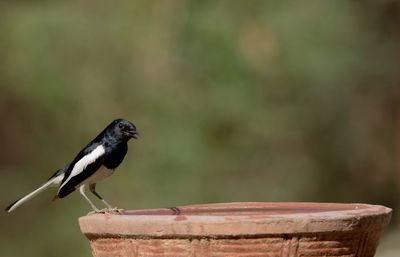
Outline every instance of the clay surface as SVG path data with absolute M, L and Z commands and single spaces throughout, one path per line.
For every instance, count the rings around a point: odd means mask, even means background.
M 390 219 L 391 209 L 382 206 L 361 204 L 301 203 L 273 203 L 245 202 L 243 203 L 229 203 L 180 206 L 178 216 L 171 209 L 157 209 L 125 211 L 124 213 L 90 214 L 79 219 L 81 230 L 88 237 L 94 257 L 117 256 L 151 256 L 192 257 L 196 256 L 235 257 L 258 257 L 333 256 L 373 257 L 375 252 L 382 229 L 387 225 Z

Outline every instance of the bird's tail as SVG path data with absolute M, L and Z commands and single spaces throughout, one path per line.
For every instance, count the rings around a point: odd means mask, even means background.
M 13 203 L 8 206 L 5 210 L 8 212 L 10 212 L 14 210 L 21 205 L 35 196 L 49 187 L 59 185 L 59 184 L 62 179 L 60 176 L 58 176 L 52 178 L 35 190 L 28 194 L 17 200 Z

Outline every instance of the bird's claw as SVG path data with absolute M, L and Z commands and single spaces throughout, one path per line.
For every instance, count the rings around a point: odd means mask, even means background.
M 102 209 L 96 209 L 95 208 L 94 213 L 103 213 L 107 212 L 108 209 L 106 208 Z
M 123 214 L 125 210 L 121 208 L 115 207 L 111 208 L 109 208 L 108 207 L 107 212 L 116 212 L 120 214 Z
M 94 213 L 104 214 L 107 213 L 111 213 L 115 212 L 121 214 L 123 214 L 125 210 L 120 208 L 114 207 L 112 208 L 108 208 L 100 209 L 100 210 L 98 209 L 94 210 Z

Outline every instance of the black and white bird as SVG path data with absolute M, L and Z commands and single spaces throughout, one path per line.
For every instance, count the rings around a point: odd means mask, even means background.
M 114 208 L 95 191 L 96 183 L 111 175 L 114 171 L 122 162 L 128 150 L 127 142 L 132 138 L 137 139 L 138 133 L 134 124 L 124 119 L 117 119 L 112 122 L 95 138 L 77 154 L 77 155 L 71 162 L 55 172 L 45 183 L 35 190 L 16 201 L 6 208 L 7 213 L 12 211 L 44 190 L 52 186 L 60 187 L 54 199 L 63 198 L 79 188 L 80 193 L 91 206 L 94 211 L 98 212 L 100 211 L 85 194 L 85 188 L 88 186 L 91 192 L 103 202 L 109 210 Z

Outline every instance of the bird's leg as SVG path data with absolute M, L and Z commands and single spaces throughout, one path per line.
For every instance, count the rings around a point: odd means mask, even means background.
M 89 188 L 92 193 L 97 197 L 106 205 L 108 210 L 113 210 L 118 208 L 116 208 L 112 207 L 108 202 L 95 191 L 96 184 L 94 182 L 92 185 L 91 183 Z
M 85 185 L 83 185 L 85 184 L 81 185 L 79 189 L 80 191 L 80 193 L 86 200 L 91 206 L 94 211 L 96 212 L 100 212 L 100 211 L 92 202 L 86 195 L 85 192 Z

